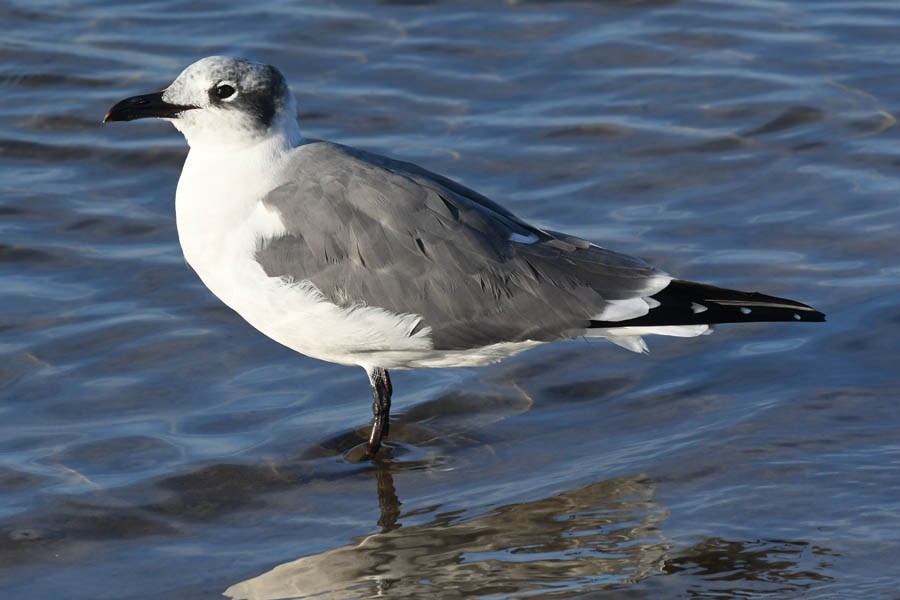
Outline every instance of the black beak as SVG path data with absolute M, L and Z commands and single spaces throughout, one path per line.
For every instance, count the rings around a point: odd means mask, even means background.
M 192 105 L 175 105 L 164 101 L 162 97 L 163 92 L 157 92 L 128 98 L 117 103 L 109 110 L 104 119 L 103 123 L 114 121 L 129 121 L 142 118 L 173 118 L 183 111 L 198 108 Z

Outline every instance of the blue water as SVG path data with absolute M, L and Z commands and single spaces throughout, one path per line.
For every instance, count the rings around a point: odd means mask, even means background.
M 896 117 L 900 112 L 900 4 L 886 1 L 632 2 L 279 2 L 266 4 L 158 1 L 66 5 L 19 0 L 0 5 L 0 350 L 0 590 L 4 598 L 505 598 L 897 598 L 900 566 L 900 381 L 897 340 L 900 335 L 900 147 Z M 362 371 L 304 358 L 264 338 L 211 296 L 182 260 L 174 224 L 173 197 L 186 145 L 168 123 L 99 124 L 107 108 L 123 97 L 162 89 L 190 62 L 219 52 L 275 63 L 293 84 L 304 133 L 411 160 L 480 190 L 528 220 L 646 258 L 679 277 L 795 298 L 827 312 L 828 323 L 721 326 L 714 335 L 693 339 L 650 338 L 652 354 L 640 357 L 600 341 L 552 344 L 482 369 L 397 372 L 389 458 L 376 464 L 354 462 L 347 454 L 367 435 L 369 388 Z

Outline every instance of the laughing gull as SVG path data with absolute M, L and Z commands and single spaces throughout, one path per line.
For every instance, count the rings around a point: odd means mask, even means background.
M 177 230 L 185 259 L 214 294 L 265 335 L 309 357 L 366 369 L 372 389 L 374 417 L 366 455 L 373 458 L 388 432 L 392 389 L 388 369 L 473 366 L 490 363 L 543 343 L 582 336 L 604 338 L 635 352 L 647 352 L 642 335 L 697 336 L 716 323 L 767 321 L 824 321 L 824 314 L 793 300 L 678 280 L 638 258 L 617 253 L 577 237 L 532 226 L 488 198 L 449 179 L 408 163 L 330 142 L 302 138 L 296 118 L 296 102 L 282 74 L 271 65 L 213 55 L 189 66 L 163 91 L 125 99 L 112 107 L 103 121 L 124 121 L 152 117 L 167 119 L 184 135 L 190 147 L 176 190 Z

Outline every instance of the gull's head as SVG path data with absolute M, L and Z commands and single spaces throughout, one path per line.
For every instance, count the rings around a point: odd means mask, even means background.
M 153 117 L 170 120 L 176 128 L 184 134 L 190 146 L 229 149 L 250 146 L 273 136 L 284 136 L 289 143 L 295 144 L 300 137 L 296 119 L 296 104 L 283 75 L 273 66 L 241 59 L 217 56 L 212 56 L 200 60 L 189 66 L 163 91 L 125 99 L 112 107 L 103 121 L 125 121 Z

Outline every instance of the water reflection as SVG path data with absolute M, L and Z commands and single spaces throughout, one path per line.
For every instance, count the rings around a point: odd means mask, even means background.
M 423 598 L 439 592 L 442 598 L 518 594 L 567 589 L 580 591 L 618 583 L 633 582 L 661 572 L 667 548 L 659 527 L 667 512 L 655 502 L 653 485 L 643 478 L 618 478 L 535 501 L 502 506 L 475 518 L 436 517 L 429 523 L 405 527 L 397 522 L 401 514 L 389 463 L 380 463 L 375 470 L 381 513 L 381 532 L 357 539 L 355 543 L 282 564 L 263 574 L 231 586 L 223 593 L 230 598 L 252 600 L 317 597 L 324 600 L 385 594 L 393 598 Z
M 828 571 L 835 555 L 830 549 L 800 541 L 771 540 L 735 541 L 709 539 L 694 545 L 667 562 L 664 569 L 666 573 L 684 575 L 686 580 L 691 582 L 688 590 L 695 595 L 723 598 L 757 596 L 763 595 L 782 598 L 797 597 L 805 590 L 812 588 L 817 584 L 834 581 Z

